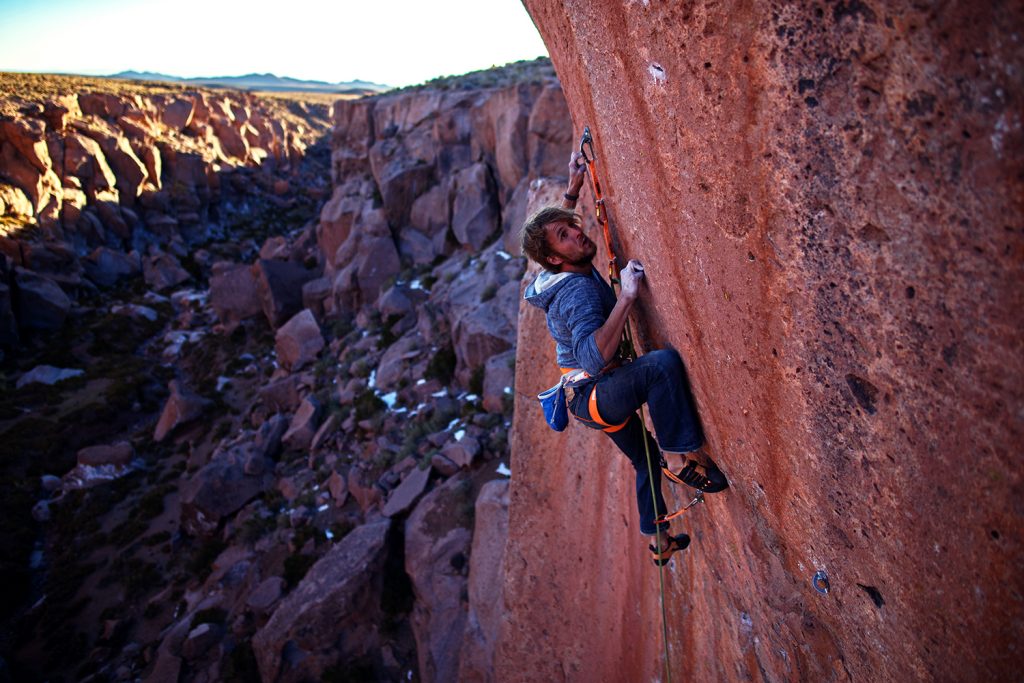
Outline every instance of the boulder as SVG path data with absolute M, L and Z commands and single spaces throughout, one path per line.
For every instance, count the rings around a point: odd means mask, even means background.
M 86 277 L 98 286 L 108 288 L 114 286 L 119 280 L 136 276 L 142 271 L 142 265 L 138 254 L 134 252 L 127 254 L 122 251 L 103 246 L 95 248 L 83 262 Z
M 364 514 L 370 510 L 381 498 L 381 490 L 372 484 L 368 485 L 363 483 L 361 471 L 354 467 L 349 470 L 348 479 L 348 489 L 359 505 Z
M 448 188 L 446 183 L 442 183 L 435 186 L 416 198 L 412 205 L 410 215 L 410 224 L 428 237 L 432 237 L 436 234 L 446 232 L 449 226 L 451 209 Z
M 373 172 L 383 200 L 383 205 L 389 224 L 399 226 L 408 223 L 410 210 L 413 201 L 427 190 L 434 182 L 434 166 L 425 160 L 409 156 L 407 151 L 393 138 L 386 138 L 376 142 L 370 150 L 370 159 Z
M 440 240 L 443 243 L 439 246 L 422 232 L 410 226 L 406 226 L 399 231 L 398 242 L 398 250 L 403 260 L 410 262 L 415 265 L 425 265 L 432 264 L 438 255 L 444 253 L 444 239 Z
M 20 328 L 30 328 L 44 330 L 56 330 L 61 328 L 71 307 L 72 302 L 58 285 L 50 279 L 29 270 L 17 267 L 15 271 L 16 310 L 19 316 L 18 323 Z
M 227 262 L 218 262 L 213 265 L 210 280 L 209 304 L 226 330 L 231 331 L 243 320 L 256 316 L 262 311 L 262 303 L 257 281 L 252 268 L 246 265 Z
M 315 361 L 319 353 L 326 345 L 315 317 L 309 309 L 303 309 L 277 330 L 275 337 L 275 347 L 279 363 L 287 370 L 294 372 Z
M 52 385 L 65 380 L 84 375 L 85 371 L 77 369 L 69 369 L 59 368 L 47 365 L 40 365 L 33 368 L 19 377 L 16 383 L 16 388 L 20 389 L 28 384 L 37 383 Z
M 252 266 L 261 300 L 263 311 L 272 328 L 278 328 L 302 309 L 302 288 L 305 283 L 315 278 L 316 274 L 295 263 L 284 261 L 260 259 Z
M 349 493 L 348 488 L 348 484 L 346 478 L 337 471 L 332 471 L 327 482 L 328 489 L 334 502 L 335 507 L 343 507 L 348 498 Z
M 292 413 L 298 406 L 301 399 L 299 388 L 302 379 L 297 375 L 288 375 L 277 380 L 272 381 L 260 388 L 259 394 L 264 404 L 269 410 L 286 413 Z
M 282 444 L 292 450 L 308 450 L 315 434 L 322 408 L 318 401 L 312 396 L 307 396 L 301 403 L 291 422 L 288 430 L 282 438 Z
M 177 131 L 181 131 L 188 127 L 192 122 L 193 116 L 195 109 L 195 102 L 189 99 L 176 99 L 163 105 L 160 111 L 160 115 L 162 123 L 169 128 Z
M 503 588 L 504 550 L 508 532 L 509 498 L 509 480 L 492 480 L 482 486 L 475 504 L 474 527 L 470 557 L 468 585 L 468 610 L 461 651 L 458 681 L 466 683 L 491 683 L 495 681 L 494 654 L 505 611 Z
M 417 332 L 406 335 L 387 348 L 378 364 L 376 375 L 376 385 L 382 390 L 396 390 L 401 380 L 409 378 L 409 369 L 411 362 L 423 356 L 424 350 L 424 344 L 421 336 Z
M 46 127 L 43 121 L 36 119 L 19 117 L 17 118 L 0 120 L 0 141 L 8 140 L 21 156 L 38 171 L 42 173 L 53 167 L 46 140 Z
M 499 210 L 494 188 L 494 182 L 487 164 L 481 162 L 459 172 L 455 176 L 453 193 L 454 197 L 451 224 L 452 232 L 459 243 L 469 247 L 474 251 L 481 250 L 498 229 Z
M 210 535 L 218 528 L 222 520 L 238 511 L 255 497 L 273 488 L 275 481 L 272 462 L 262 449 L 251 443 L 242 443 L 215 454 L 211 461 L 194 473 L 181 487 L 181 519 L 183 528 L 190 533 L 200 535 Z
M 270 611 L 273 606 L 279 601 L 283 594 L 286 585 L 283 578 L 277 576 L 273 576 L 264 580 L 251 591 L 246 598 L 246 606 L 259 614 L 264 614 Z
M 459 471 L 460 467 L 450 459 L 440 453 L 434 453 L 431 457 L 431 465 L 433 469 L 445 477 L 451 477 Z
M 0 215 L 10 216 L 23 219 L 32 217 L 34 213 L 34 209 L 31 201 L 22 189 L 13 185 L 6 183 L 0 182 L 0 205 L 4 206 Z
M 376 656 L 381 643 L 378 626 L 385 619 L 381 609 L 387 536 L 391 521 L 386 519 L 358 527 L 343 538 L 312 566 L 298 586 L 281 601 L 266 624 L 253 636 L 253 646 L 262 680 L 283 683 L 298 683 L 309 680 L 322 680 L 326 669 L 363 661 Z
M 435 489 L 423 499 L 410 516 L 405 526 L 405 569 L 411 580 L 415 597 L 411 619 L 417 645 L 419 679 L 426 683 L 458 680 L 461 645 L 463 641 L 467 612 L 466 593 L 472 533 L 457 522 L 468 522 L 468 516 L 453 514 L 463 503 L 465 478 L 456 476 Z
M 302 288 L 302 303 L 303 307 L 311 311 L 318 321 L 322 320 L 325 314 L 324 302 L 331 294 L 332 283 L 328 277 L 320 277 L 304 284 Z
M 529 175 L 533 177 L 560 176 L 566 174 L 567 150 L 574 149 L 573 128 L 566 124 L 571 118 L 561 86 L 558 82 L 546 85 L 535 101 L 530 112 L 527 127 L 527 150 Z
M 160 291 L 173 287 L 190 279 L 191 275 L 183 268 L 175 257 L 171 253 L 162 252 L 143 258 L 143 273 L 145 282 L 155 290 Z
M 212 647 L 221 641 L 224 635 L 224 627 L 218 624 L 204 622 L 191 630 L 182 645 L 182 655 L 188 661 L 193 661 L 199 659 Z
M 316 229 L 317 242 L 327 260 L 329 267 L 333 268 L 337 265 L 335 259 L 339 247 L 346 242 L 351 234 L 353 225 L 363 212 L 372 208 L 372 201 L 368 203 L 367 198 L 363 196 L 357 183 L 354 187 L 349 185 L 340 185 L 336 187 L 331 198 L 324 206 L 320 214 L 320 219 Z
M 191 391 L 178 380 L 171 380 L 169 384 L 170 395 L 166 402 L 154 432 L 154 440 L 158 442 L 162 441 L 177 427 L 199 418 L 212 403 Z
M 311 451 L 316 451 L 320 449 L 330 437 L 334 435 L 337 431 L 340 420 L 338 413 L 331 413 L 315 433 L 309 447 Z
M 135 450 L 129 442 L 121 442 L 111 445 L 101 445 L 86 447 L 77 452 L 77 461 L 79 465 L 93 466 L 112 465 L 119 467 L 126 467 L 135 456 Z
M 474 461 L 481 451 L 480 443 L 477 439 L 464 435 L 462 439 L 452 441 L 443 448 L 441 454 L 450 460 L 457 466 L 463 468 L 467 468 L 471 467 Z
M 425 491 L 430 478 L 431 471 L 429 467 L 415 467 L 407 473 L 397 488 L 392 491 L 381 512 L 387 517 L 394 517 L 402 514 L 411 508 Z
M 112 190 L 116 187 L 117 179 L 98 143 L 86 136 L 78 133 L 72 133 L 64 137 L 65 146 L 63 175 L 77 177 L 81 182 L 82 188 L 93 202 L 99 193 Z
M 499 293 L 497 297 L 461 313 L 455 321 L 452 331 L 452 337 L 457 360 L 457 373 L 460 381 L 467 383 L 474 369 L 483 366 L 490 358 L 511 348 L 515 338 L 515 328 L 504 309 L 503 299 L 508 299 L 509 294 L 518 295 L 518 283 L 510 282 Z
M 511 395 L 511 389 L 514 383 L 515 367 L 515 350 L 511 350 L 495 355 L 488 359 L 485 365 L 482 398 L 482 403 L 485 410 L 494 413 L 501 413 L 505 411 L 506 397 Z

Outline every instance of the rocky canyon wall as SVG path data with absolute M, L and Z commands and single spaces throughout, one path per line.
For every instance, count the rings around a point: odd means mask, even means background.
M 233 91 L 172 90 L 6 73 L 0 81 L 0 347 L 15 347 L 28 334 L 60 330 L 78 297 L 143 273 L 146 283 L 159 289 L 179 284 L 190 278 L 179 260 L 193 258 L 189 248 L 224 234 L 232 209 L 268 197 L 283 213 L 300 202 L 290 194 L 292 182 L 301 187 L 304 200 L 316 202 L 327 188 L 327 179 L 314 177 L 300 167 L 308 147 L 324 135 L 329 124 L 328 105 L 292 104 Z
M 619 255 L 643 261 L 649 286 L 635 317 L 643 348 L 674 347 L 683 355 L 709 444 L 733 486 L 689 512 L 680 525 L 695 541 L 666 568 L 668 643 L 662 643 L 657 578 L 635 525 L 629 467 L 602 436 L 574 423 L 562 436 L 543 428 L 533 395 L 558 377 L 542 316 L 523 307 L 520 314 L 506 574 L 506 618 L 497 651 L 497 678 L 507 681 L 665 680 L 661 654 L 666 647 L 674 680 L 1007 680 L 1019 676 L 1022 604 L 1021 411 L 1024 374 L 1022 347 L 1022 93 L 1024 13 L 1019 4 L 954 2 L 932 7 L 900 2 L 526 2 L 561 78 L 577 137 L 585 124 L 593 129 Z M 818 571 L 829 578 L 827 594 L 813 586 Z
M 321 115 L 299 132 L 328 135 L 294 157 L 223 157 L 218 137 L 193 117 L 221 95 L 177 96 L 163 101 L 98 92 L 25 101 L 0 98 L 4 136 L 0 190 L 21 197 L 32 178 L 60 176 L 59 208 L 5 213 L 0 244 L 0 282 L 7 286 L 11 337 L 0 342 L 0 438 L 8 449 L 0 460 L 2 580 L 13 588 L 0 607 L 0 669 L 16 680 L 88 679 L 179 680 L 493 680 L 496 637 L 503 618 L 501 569 L 508 507 L 507 459 L 520 280 L 525 266 L 512 236 L 549 175 L 562 173 L 572 137 L 568 111 L 550 61 L 536 59 L 333 107 L 333 134 Z M 92 171 L 113 166 L 108 148 L 160 156 L 163 165 L 136 187 L 112 170 L 102 189 Z M 68 150 L 83 130 L 107 132 L 78 170 L 67 171 Z M 224 93 L 241 131 L 268 100 Z M 22 151 L 50 149 L 48 169 L 17 175 Z M 153 135 L 133 136 L 124 126 L 137 119 L 151 122 Z M 82 208 L 66 201 L 79 186 L 88 189 Z M 29 277 L 48 284 L 30 300 Z M 67 109 L 60 127 L 44 114 Z M 32 132 L 16 145 L 10 129 Z

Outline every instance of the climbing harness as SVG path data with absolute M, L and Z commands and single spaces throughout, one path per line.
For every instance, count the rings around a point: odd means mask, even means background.
M 604 420 L 599 411 L 597 401 L 597 385 L 595 384 L 591 390 L 587 405 L 589 420 L 574 414 L 575 418 L 607 433 L 614 433 L 624 428 L 629 421 L 629 417 L 620 424 L 614 425 Z M 575 390 L 575 385 L 593 377 L 584 370 L 572 368 L 561 368 L 563 375 L 561 384 L 567 388 Z M 608 364 L 601 373 L 618 366 L 617 362 Z
M 592 135 L 589 127 L 585 127 L 579 146 L 580 154 L 586 164 L 594 196 L 596 220 L 602 226 L 608 260 L 608 278 L 613 288 L 620 283 L 618 263 L 612 244 L 606 204 L 601 188 L 597 167 Z M 702 491 L 699 491 L 692 501 L 680 510 L 670 515 L 659 515 L 655 521 L 657 549 L 652 547 L 652 552 L 656 552 L 655 564 L 658 565 L 664 648 L 664 660 L 667 683 L 671 683 L 671 668 L 668 650 L 668 624 L 665 595 L 664 565 L 668 563 L 666 558 L 662 562 L 662 532 L 660 524 L 682 515 L 685 511 L 704 500 Z M 657 510 L 657 495 L 654 483 L 653 468 L 647 431 L 643 426 L 645 422 L 643 405 L 639 409 L 650 488 L 655 510 Z M 628 319 L 623 331 L 625 351 L 630 359 L 635 360 L 637 355 L 634 346 L 631 325 Z M 591 418 L 599 415 L 596 410 L 596 386 L 591 395 Z M 676 542 L 669 536 L 668 556 L 670 557 Z

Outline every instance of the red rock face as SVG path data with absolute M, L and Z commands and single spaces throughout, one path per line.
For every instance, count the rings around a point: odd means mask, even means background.
M 676 347 L 684 357 L 710 445 L 733 485 L 678 523 L 695 541 L 666 571 L 669 658 L 675 680 L 1001 680 L 1018 676 L 1021 660 L 1021 506 L 1022 304 L 1024 135 L 1021 128 L 1022 8 L 958 2 L 933 12 L 906 3 L 844 2 L 816 7 L 765 3 L 565 3 L 527 0 L 560 77 L 577 133 L 592 126 L 619 254 L 643 261 L 650 287 L 636 317 L 642 348 Z M 524 308 L 520 316 L 506 592 L 509 613 L 496 654 L 499 680 L 664 680 L 658 582 L 637 532 L 627 463 L 602 436 L 575 424 L 561 436 L 544 428 L 533 395 L 558 377 L 542 316 Z M 826 571 L 831 591 L 821 595 L 811 584 L 816 571 Z

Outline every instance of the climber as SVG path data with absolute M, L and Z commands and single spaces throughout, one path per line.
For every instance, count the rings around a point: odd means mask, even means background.
M 682 362 L 676 350 L 656 350 L 629 363 L 618 350 L 629 313 L 646 282 L 641 264 L 631 259 L 620 273 L 621 290 L 618 298 L 592 265 L 597 246 L 583 231 L 581 217 L 573 211 L 587 171 L 578 151 L 570 156 L 568 188 L 560 205 L 543 208 L 525 221 L 521 233 L 523 252 L 544 269 L 525 291 L 526 301 L 546 311 L 547 326 L 556 344 L 557 363 L 565 374 L 569 412 L 584 424 L 604 431 L 630 461 L 636 473 L 636 492 L 641 534 L 665 536 L 660 547 L 650 546 L 655 564 L 665 564 L 673 554 L 689 545 L 688 535 L 668 536 L 669 522 L 662 519 L 666 511 L 660 486 L 662 473 L 671 480 L 709 494 L 727 489 L 728 481 L 705 450 L 702 430 L 687 394 Z M 654 441 L 635 412 L 647 402 L 663 454 L 649 478 L 644 439 L 648 438 L 653 458 L 658 452 Z

